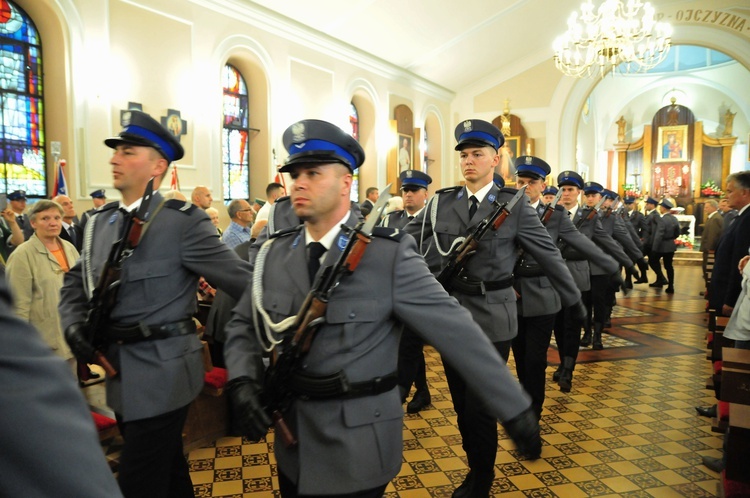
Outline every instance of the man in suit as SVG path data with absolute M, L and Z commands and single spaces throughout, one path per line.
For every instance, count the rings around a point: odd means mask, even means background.
M 737 266 L 741 258 L 745 256 L 750 246 L 750 190 L 750 172 L 744 171 L 729 175 L 727 179 L 726 197 L 730 208 L 738 211 L 738 215 L 729 225 L 725 225 L 723 232 L 715 252 L 715 260 L 709 292 L 709 307 L 726 316 L 730 316 L 741 289 L 741 276 L 737 271 Z
M 86 211 L 84 213 L 81 217 L 79 225 L 83 233 L 85 230 L 85 225 L 96 210 L 101 207 L 107 203 L 106 195 L 106 191 L 103 189 L 97 189 L 89 194 L 92 199 L 93 208 Z
M 512 275 L 519 246 L 537 261 L 544 261 L 544 271 L 565 306 L 573 306 L 580 301 L 580 294 L 560 254 L 534 209 L 526 202 L 518 202 L 499 230 L 488 232 L 480 242 L 474 255 L 468 260 L 463 273 L 450 282 L 451 294 L 469 311 L 503 358 L 508 359 L 512 339 L 516 336 L 518 328 L 516 294 L 512 286 Z M 509 202 L 516 193 L 516 189 L 499 189 L 493 182 L 494 170 L 500 160 L 498 151 L 505 141 L 499 129 L 486 121 L 472 119 L 464 121 L 455 129 L 456 149 L 459 153 L 461 170 L 466 183 L 466 187 L 452 187 L 440 190 L 430 200 L 427 206 L 404 230 L 420 240 L 433 236 L 436 249 L 446 265 L 452 248 L 460 243 L 459 238 L 471 233 L 478 223 L 493 212 L 496 203 Z M 471 472 L 454 494 L 455 498 L 467 496 L 488 496 L 494 477 L 494 465 L 497 448 L 497 433 L 495 419 L 489 415 L 476 392 L 468 388 L 466 381 L 453 367 L 450 361 L 443 362 Z
M 423 350 L 424 343 L 420 337 L 408 328 L 404 328 L 399 347 L 399 357 L 398 372 L 402 398 L 406 398 L 413 384 L 416 390 L 411 400 L 407 405 L 407 413 L 417 413 L 431 403 L 431 398 L 426 378 L 426 368 Z M 428 185 L 433 181 L 430 176 L 420 171 L 409 169 L 400 173 L 401 189 L 403 199 L 404 209 L 391 212 L 383 218 L 382 226 L 402 229 L 424 209 L 428 196 Z M 432 245 L 432 239 L 428 239 L 419 243 L 420 249 L 433 273 L 439 271 L 440 258 L 436 251 L 430 249 Z
M 547 354 L 557 313 L 562 309 L 560 297 L 545 275 L 539 262 L 523 251 L 518 259 L 514 271 L 515 280 L 514 287 L 519 296 L 518 305 L 518 333 L 511 343 L 516 365 L 516 371 L 520 382 L 531 396 L 535 413 L 540 419 L 545 397 L 545 376 L 547 365 Z M 540 196 L 545 190 L 545 179 L 551 172 L 550 166 L 540 158 L 532 156 L 521 156 L 515 161 L 516 185 L 520 187 L 526 186 L 526 194 L 553 241 L 560 241 L 578 254 L 585 262 L 590 259 L 607 268 L 612 276 L 620 271 L 618 264 L 575 228 L 567 211 L 561 206 L 549 206 L 552 210 L 545 220 L 548 206 L 541 202 Z M 566 372 L 559 382 L 563 392 L 570 392 L 574 358 L 564 357 Z M 573 275 L 574 267 L 569 266 L 572 282 L 577 283 L 577 278 Z M 588 264 L 586 263 L 586 277 L 588 280 Z
M 56 202 L 63 208 L 62 229 L 60 235 L 61 238 L 71 243 L 76 249 L 80 253 L 82 249 L 83 241 L 83 233 L 79 225 L 75 224 L 74 221 L 76 214 L 74 205 L 71 199 L 65 195 L 58 195 L 53 198 L 52 201 Z
M 666 282 L 667 286 L 666 293 L 670 294 L 674 294 L 674 273 L 673 260 L 676 249 L 675 239 L 680 236 L 680 229 L 678 221 L 670 212 L 673 206 L 669 200 L 665 199 L 660 202 L 658 207 L 659 215 L 656 219 L 655 228 L 651 250 L 651 255 L 649 263 L 653 271 L 657 274 L 657 284 L 660 282 Z M 666 280 L 662 274 L 660 261 L 663 261 L 665 270 L 667 275 Z M 658 287 L 662 286 L 652 284 L 651 286 Z
M 124 128 L 119 135 L 105 140 L 105 144 L 114 150 L 112 160 L 113 186 L 122 194 L 122 201 L 109 203 L 96 212 L 87 225 L 87 237 L 80 260 L 66 275 L 61 293 L 60 316 L 67 341 L 78 361 L 93 362 L 94 350 L 87 341 L 86 322 L 90 296 L 108 257 L 113 243 L 122 237 L 127 220 L 149 200 L 143 196 L 148 187 L 153 194 L 148 207 L 150 214 L 137 247 L 124 262 L 116 301 L 100 332 L 106 345 L 103 352 L 119 374 L 106 378 L 107 404 L 114 410 L 124 442 L 119 467 L 119 483 L 125 497 L 160 496 L 192 496 L 193 491 L 182 443 L 182 431 L 189 405 L 203 388 L 203 348 L 197 336 L 192 316 L 196 306 L 196 291 L 201 274 L 213 287 L 222 288 L 238 299 L 250 277 L 251 267 L 220 241 L 215 229 L 203 210 L 179 200 L 164 201 L 157 189 L 171 163 L 184 155 L 183 147 L 161 124 L 143 112 L 129 110 Z
M 448 295 L 431 274 L 412 237 L 394 229 L 377 228 L 353 273 L 343 276 L 328 302 L 326 317 L 303 360 L 304 372 L 294 373 L 299 394 L 283 414 L 300 444 L 287 448 L 277 436 L 275 446 L 281 493 L 284 498 L 300 496 L 381 497 L 388 483 L 402 469 L 402 409 L 395 374 L 401 321 L 430 343 L 471 383 L 496 422 L 499 417 L 522 453 L 538 455 L 541 450 L 537 421 L 530 409 L 530 401 L 467 311 Z M 228 388 L 243 433 L 253 440 L 265 435 L 269 421 L 257 397 L 262 385 L 262 349 L 258 336 L 278 340 L 290 332 L 274 332 L 279 322 L 298 312 L 315 277 L 338 259 L 350 236 L 340 225 L 354 226 L 358 223 L 349 206 L 353 171 L 364 163 L 364 150 L 351 136 L 328 122 L 306 119 L 287 128 L 282 139 L 290 154 L 281 172 L 289 172 L 294 182 L 291 192 L 291 204 L 304 225 L 272 237 L 257 257 L 253 284 L 242 297 L 227 328 L 228 336 L 225 351 L 230 380 Z M 300 379 L 313 379 L 318 386 L 330 377 L 337 387 L 326 400 L 312 393 Z M 253 302 L 262 308 L 261 330 L 255 330 Z
M 4 449 L 0 454 L 0 466 L 3 470 L 3 477 L 0 481 L 0 496 L 72 496 L 88 498 L 122 496 L 105 458 L 88 408 L 66 362 L 54 354 L 34 328 L 13 314 L 10 291 L 4 279 L 0 278 L 0 385 L 5 386 L 0 392 L 0 437 Z
M 29 221 L 28 216 L 25 212 L 27 203 L 27 199 L 26 192 L 22 190 L 16 190 L 11 192 L 7 196 L 8 204 L 10 208 L 15 214 L 17 223 L 24 235 L 24 240 L 28 240 L 34 232 Z
M 707 264 L 709 255 L 714 252 L 718 244 L 724 225 L 724 218 L 718 213 L 718 201 L 711 199 L 704 204 L 704 210 L 706 215 L 706 219 L 701 236 L 701 244 L 700 248 L 703 256 L 702 268 L 703 267 L 704 278 L 708 283 Z
M 359 207 L 364 217 L 367 217 L 373 208 L 374 204 L 378 200 L 379 196 L 379 191 L 377 187 L 369 187 L 366 191 L 366 198 Z
M 719 209 L 724 220 L 724 226 L 727 228 L 738 214 L 738 211 L 730 206 L 729 201 L 727 197 L 720 199 L 719 204 Z

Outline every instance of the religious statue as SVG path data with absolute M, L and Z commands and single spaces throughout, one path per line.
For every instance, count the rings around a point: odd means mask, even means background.
M 509 99 L 505 99 L 505 107 L 502 114 L 500 118 L 501 120 L 501 133 L 506 137 L 511 136 L 511 127 L 510 118 Z
M 625 129 L 627 123 L 623 116 L 621 116 L 619 120 L 615 123 L 618 125 L 618 130 L 617 135 L 618 143 L 624 143 L 626 138 Z
M 733 122 L 736 113 L 731 113 L 728 108 L 724 116 L 725 122 L 723 136 L 726 137 L 732 136 Z

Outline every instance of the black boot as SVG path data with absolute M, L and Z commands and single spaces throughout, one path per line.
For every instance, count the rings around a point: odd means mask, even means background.
M 467 498 L 471 497 L 471 490 L 473 482 L 474 473 L 470 470 L 461 485 L 459 485 L 454 491 L 451 498 Z
M 554 382 L 560 381 L 559 380 L 560 376 L 563 369 L 563 366 L 561 362 L 557 369 L 553 374 L 552 378 Z
M 594 323 L 593 344 L 593 350 L 603 350 L 602 336 L 603 324 L 599 323 Z
M 473 479 L 472 485 L 468 495 L 472 498 L 489 498 L 492 484 L 494 480 L 494 472 L 490 471 L 491 472 L 477 472 L 475 477 Z
M 591 330 L 591 318 L 587 316 L 584 320 L 583 325 L 584 333 L 580 343 L 581 347 L 589 347 L 591 344 L 592 335 Z
M 412 414 L 417 413 L 428 406 L 431 402 L 431 398 L 429 390 L 426 388 L 419 390 L 417 390 L 412 399 L 407 405 L 407 413 Z
M 572 380 L 573 372 L 575 365 L 575 359 L 571 357 L 564 357 L 562 365 L 562 371 L 558 383 L 559 387 L 562 392 L 570 392 L 572 385 Z

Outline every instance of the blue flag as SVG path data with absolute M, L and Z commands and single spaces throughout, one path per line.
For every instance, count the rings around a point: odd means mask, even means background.
M 55 179 L 54 190 L 54 196 L 63 195 L 67 195 L 67 187 L 63 169 L 66 163 L 66 160 L 62 159 L 58 161 L 58 166 Z

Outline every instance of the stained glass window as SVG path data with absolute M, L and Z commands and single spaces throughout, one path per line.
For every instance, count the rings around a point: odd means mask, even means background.
M 359 121 L 357 108 L 352 101 L 350 104 L 350 114 L 349 119 L 351 127 L 351 135 L 355 140 L 359 141 Z M 359 202 L 359 178 L 358 169 L 353 172 L 353 179 L 350 196 L 352 201 Z
M 249 199 L 249 129 L 248 92 L 246 84 L 242 76 L 236 68 L 227 64 L 223 71 L 223 133 L 222 137 L 223 159 L 223 185 L 224 199 L 226 203 L 236 199 Z
M 45 143 L 43 112 L 43 93 L 41 43 L 37 30 L 28 15 L 12 2 L 8 0 L 0 0 L 0 193 L 7 193 L 18 189 L 25 190 L 28 197 L 46 198 Z

